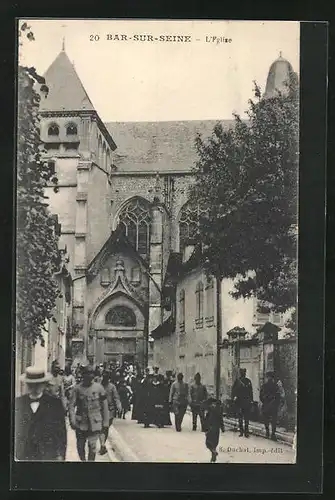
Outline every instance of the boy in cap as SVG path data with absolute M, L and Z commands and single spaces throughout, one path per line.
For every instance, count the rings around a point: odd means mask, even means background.
M 206 407 L 206 411 L 205 416 L 204 423 L 206 435 L 206 441 L 205 439 L 206 447 L 211 451 L 211 458 L 210 462 L 212 463 L 216 462 L 217 456 L 218 455 L 217 448 L 219 442 L 220 430 L 223 432 L 225 431 L 223 419 L 223 410 L 221 402 L 211 395 L 205 403 Z
M 29 366 L 21 377 L 27 388 L 28 393 L 15 399 L 15 456 L 17 460 L 32 461 L 64 461 L 66 452 L 67 438 L 64 409 L 61 400 L 52 396 L 45 391 L 47 383 L 52 379 L 51 374 L 43 372 L 44 370 L 34 366 Z

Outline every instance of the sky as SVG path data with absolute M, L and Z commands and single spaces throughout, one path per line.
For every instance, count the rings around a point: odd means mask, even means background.
M 20 63 L 35 67 L 40 74 L 44 73 L 62 49 L 63 37 L 65 41 L 65 50 L 76 70 L 95 108 L 104 122 L 117 121 L 150 121 L 231 119 L 233 112 L 243 115 L 248 106 L 248 101 L 253 95 L 253 80 L 257 82 L 264 91 L 269 68 L 280 52 L 292 65 L 294 70 L 299 74 L 299 59 L 300 27 L 297 21 L 239 21 L 107 20 L 29 19 L 28 23 L 34 33 L 35 41 L 25 40 L 19 48 Z M 191 42 L 137 41 L 135 35 L 141 34 L 157 38 L 161 35 L 191 36 Z M 127 35 L 127 40 L 107 40 L 107 35 Z M 220 37 L 231 39 L 231 43 L 216 43 Z

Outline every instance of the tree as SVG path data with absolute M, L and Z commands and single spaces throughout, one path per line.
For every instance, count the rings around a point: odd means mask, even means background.
M 234 298 L 256 296 L 263 304 L 263 311 L 283 312 L 296 305 L 297 253 L 297 188 L 299 151 L 298 140 L 299 101 L 297 81 L 292 79 L 286 90 L 270 98 L 262 98 L 259 87 L 255 84 L 254 99 L 249 101 L 248 120 L 243 121 L 239 115 L 234 115 L 235 120 L 234 127 L 226 130 L 218 123 L 209 139 L 205 140 L 197 135 L 196 142 L 199 158 L 194 170 L 196 181 L 191 190 L 191 200 L 209 208 L 199 221 L 198 236 L 203 245 L 203 261 L 208 271 L 221 278 L 234 278 L 234 289 L 232 293 Z
M 47 89 L 44 78 L 40 77 L 34 68 L 19 66 L 17 84 L 18 93 L 17 150 L 17 240 L 16 325 L 18 334 L 35 344 L 39 338 L 43 344 L 42 332 L 45 327 L 46 320 L 51 318 L 57 295 L 59 293 L 54 276 L 60 265 L 60 258 L 55 227 L 55 218 L 50 214 L 44 193 L 44 189 L 50 181 L 57 184 L 57 180 L 51 166 L 40 157 L 43 147 L 40 139 L 39 120 L 39 106 L 40 96 L 35 89 L 36 85 L 41 85 L 43 92 Z M 33 40 L 33 35 L 25 22 L 20 28 L 21 38 L 26 33 L 28 40 Z

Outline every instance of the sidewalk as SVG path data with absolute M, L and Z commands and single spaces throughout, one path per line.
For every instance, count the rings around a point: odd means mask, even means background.
M 294 433 L 286 431 L 285 428 L 277 427 L 276 435 L 279 443 L 284 443 L 293 446 L 294 440 Z M 266 435 L 264 425 L 258 422 L 254 422 L 250 421 L 249 426 L 250 434 L 261 437 L 265 438 Z M 238 419 L 231 417 L 224 418 L 224 422 L 227 428 L 231 429 L 234 431 L 238 432 Z M 187 414 L 192 415 L 191 411 L 187 408 Z
M 145 430 L 143 425 L 131 420 L 129 414 L 126 420 L 116 419 L 111 427 L 109 438 L 113 445 L 117 456 L 121 461 L 130 462 L 208 463 L 210 459 L 210 453 L 205 446 L 205 434 L 200 431 L 200 422 L 196 432 L 192 431 L 192 419 L 190 414 L 186 413 L 182 427 L 182 432 L 177 433 L 173 426 L 160 429 L 153 426 Z M 290 464 L 295 462 L 295 453 L 291 446 L 274 442 L 252 434 L 249 438 L 240 438 L 237 433 L 231 431 L 227 425 L 226 432 L 220 434 L 218 463 L 286 463 Z
M 284 443 L 293 446 L 294 440 L 294 433 L 285 431 L 285 429 L 278 427 L 276 433 L 277 439 L 279 443 Z M 249 429 L 251 434 L 265 438 L 266 432 L 265 434 L 265 429 L 263 424 L 258 422 L 249 422 Z M 225 425 L 230 428 L 234 430 L 238 431 L 238 419 L 234 418 L 230 418 L 226 417 L 224 420 Z

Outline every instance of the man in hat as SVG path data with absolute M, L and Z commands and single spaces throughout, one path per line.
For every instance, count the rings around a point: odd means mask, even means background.
M 246 377 L 246 369 L 241 367 L 240 372 L 240 377 L 234 382 L 232 390 L 232 398 L 236 409 L 238 414 L 239 422 L 240 437 L 244 436 L 248 438 L 249 436 L 249 422 L 251 406 L 253 401 L 253 391 L 252 384 L 250 379 Z
M 64 387 L 64 378 L 61 374 L 61 370 L 60 365 L 58 360 L 54 360 L 51 365 L 51 373 L 52 377 L 48 383 L 46 389 L 49 394 L 61 400 L 63 405 L 65 411 L 67 406 Z
M 187 383 L 183 382 L 183 374 L 179 373 L 177 376 L 177 381 L 173 382 L 170 389 L 169 402 L 172 407 L 173 411 L 175 415 L 175 427 L 177 432 L 181 432 L 182 428 L 181 429 L 182 422 L 189 402 L 189 388 Z
M 21 376 L 21 380 L 26 383 L 28 393 L 15 399 L 15 457 L 17 460 L 32 461 L 64 461 L 66 452 L 67 438 L 64 409 L 61 400 L 52 396 L 45 391 L 46 385 L 51 379 L 51 374 L 45 373 L 44 370 L 34 366 L 31 366 L 26 369 L 26 373 Z
M 271 439 L 275 441 L 277 440 L 276 435 L 276 430 L 278 410 L 281 402 L 281 395 L 280 388 L 276 382 L 274 372 L 270 371 L 266 373 L 266 381 L 262 386 L 260 390 L 260 400 L 262 404 L 262 411 L 263 417 L 266 433 L 266 438 L 270 438 L 269 425 L 271 422 Z
M 197 418 L 199 414 L 200 420 L 202 433 L 205 431 L 204 424 L 204 410 L 203 405 L 206 400 L 208 396 L 207 389 L 205 385 L 201 383 L 201 378 L 200 373 L 196 373 L 194 378 L 194 382 L 191 386 L 190 391 L 191 403 L 192 417 L 192 421 L 193 425 L 192 426 L 194 432 L 197 428 Z
M 82 370 L 82 381 L 74 387 L 69 404 L 69 415 L 71 427 L 76 431 L 77 447 L 78 454 L 81 461 L 86 461 L 85 449 L 86 441 L 88 442 L 88 461 L 94 461 L 96 454 L 96 446 L 99 435 L 109 428 L 109 412 L 106 392 L 100 383 L 94 382 L 94 368 L 90 365 L 86 365 Z

